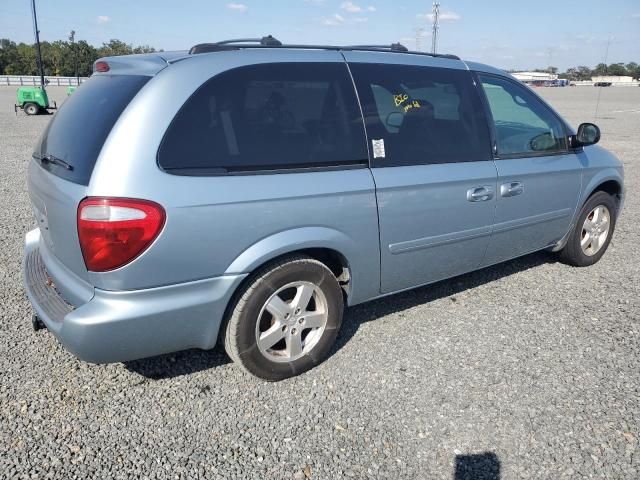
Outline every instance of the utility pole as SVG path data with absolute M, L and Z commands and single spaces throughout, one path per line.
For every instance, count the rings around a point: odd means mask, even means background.
M 78 67 L 78 58 L 77 49 L 75 45 L 75 31 L 71 30 L 69 34 L 69 39 L 71 43 L 71 47 L 73 52 L 74 58 L 74 68 L 77 84 L 78 86 L 79 84 Z
M 612 38 L 612 36 L 610 32 L 606 46 L 604 61 L 603 63 L 604 67 L 604 76 L 608 75 L 607 74 L 607 64 L 610 45 Z M 599 88 L 598 89 L 598 94 L 597 98 L 595 111 L 594 115 L 594 119 L 597 118 L 598 114 L 599 105 L 601 92 L 602 92 L 602 87 L 601 87 Z
M 41 83 L 41 87 L 43 88 L 45 87 L 44 72 L 42 63 L 41 50 L 39 36 L 39 30 L 38 30 L 36 13 L 35 0 L 31 0 L 33 23 L 35 37 L 36 43 L 36 57 L 37 65 Z
M 610 45 L 612 39 L 612 35 L 610 33 L 608 39 L 606 46 L 604 61 L 604 65 L 605 69 L 604 75 L 606 76 L 608 72 L 607 71 L 608 66 L 607 65 L 609 51 Z
M 431 53 L 436 54 L 437 52 L 437 40 L 439 25 L 440 3 L 436 1 L 433 2 L 432 18 L 433 22 L 432 33 L 432 49 Z

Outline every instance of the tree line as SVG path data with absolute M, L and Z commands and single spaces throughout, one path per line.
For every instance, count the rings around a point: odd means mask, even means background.
M 560 78 L 566 78 L 570 80 L 589 80 L 595 76 L 630 76 L 636 79 L 640 79 L 640 65 L 634 61 L 626 64 L 622 63 L 618 63 L 607 65 L 603 63 L 598 64 L 593 70 L 591 70 L 583 66 L 568 69 L 565 73 L 560 75 Z
M 100 57 L 118 55 L 155 52 L 154 48 L 147 45 L 135 47 L 117 39 L 113 39 L 97 48 L 82 40 L 74 43 L 67 41 L 41 42 L 42 60 L 45 75 L 70 76 L 76 76 L 76 60 L 77 62 L 77 76 L 89 76 L 92 72 L 93 62 Z M 0 39 L 0 75 L 37 75 L 36 53 L 35 44 L 16 43 L 8 39 Z M 626 64 L 622 63 L 608 64 L 601 63 L 592 69 L 586 66 L 569 67 L 565 72 L 559 73 L 558 68 L 550 66 L 546 69 L 536 71 L 558 74 L 562 78 L 572 81 L 589 80 L 595 76 L 607 75 L 616 76 L 630 76 L 636 79 L 640 78 L 640 65 L 634 61 Z
M 100 57 L 127 54 L 156 52 L 154 48 L 146 45 L 137 47 L 115 39 L 113 39 L 97 48 L 82 40 L 73 43 L 61 40 L 50 42 L 45 41 L 41 42 L 41 49 L 44 74 L 54 76 L 77 76 L 85 77 L 91 75 L 94 61 Z M 0 75 L 38 75 L 35 44 L 17 43 L 7 39 L 0 39 Z
M 558 74 L 559 78 L 574 81 L 591 80 L 592 77 L 599 76 L 630 76 L 636 79 L 640 79 L 640 65 L 634 61 L 626 64 L 622 63 L 609 64 L 599 63 L 596 67 L 592 69 L 586 66 L 580 66 L 568 68 L 565 72 L 559 72 L 557 67 L 550 66 L 546 69 L 534 69 L 533 72 L 541 72 L 554 74 Z

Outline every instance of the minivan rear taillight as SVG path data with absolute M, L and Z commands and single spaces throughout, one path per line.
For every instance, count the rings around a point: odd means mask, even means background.
M 108 63 L 104 61 L 97 61 L 95 65 L 95 71 L 100 72 L 108 72 L 110 69 L 110 67 Z
M 90 197 L 81 201 L 78 208 L 77 221 L 79 239 L 82 252 L 87 269 L 91 271 L 101 272 L 116 269 L 130 262 L 144 251 L 155 239 L 164 225 L 165 219 L 165 211 L 161 206 L 151 201 L 134 199 L 101 197 Z

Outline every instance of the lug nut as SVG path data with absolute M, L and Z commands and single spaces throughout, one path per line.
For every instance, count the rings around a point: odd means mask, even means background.
M 295 311 L 296 314 L 299 314 L 301 310 L 300 308 L 297 308 Z
M 303 324 L 305 320 L 304 318 L 301 318 L 297 321 L 301 324 Z
M 291 331 L 292 334 L 295 334 L 296 333 L 296 329 L 294 327 Z

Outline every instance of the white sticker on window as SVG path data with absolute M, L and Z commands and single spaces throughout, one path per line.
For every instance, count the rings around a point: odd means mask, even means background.
M 384 139 L 372 139 L 373 153 L 373 157 L 376 158 L 384 158 L 385 156 L 385 152 Z

